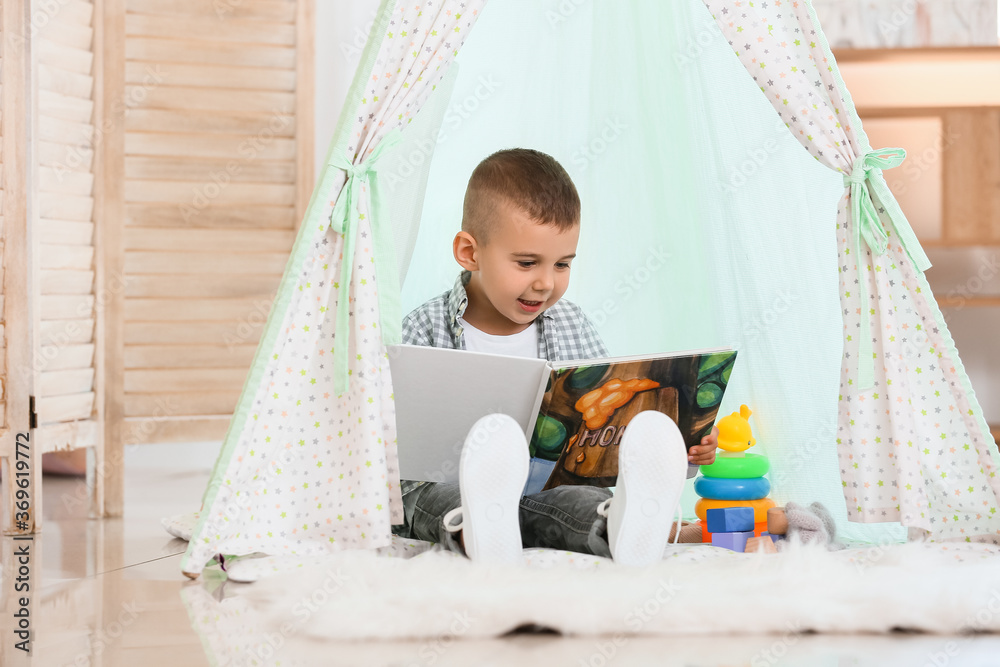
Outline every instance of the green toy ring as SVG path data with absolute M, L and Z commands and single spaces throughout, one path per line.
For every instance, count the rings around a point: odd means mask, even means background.
M 743 457 L 729 457 L 717 455 L 715 462 L 709 465 L 700 466 L 700 471 L 705 477 L 735 479 L 744 479 L 761 477 L 767 473 L 770 467 L 768 457 L 761 455 L 748 453 Z

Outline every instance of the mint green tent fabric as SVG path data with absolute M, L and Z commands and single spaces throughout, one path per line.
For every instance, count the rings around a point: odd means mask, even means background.
M 491 2 L 459 58 L 460 71 L 431 171 L 419 235 L 403 288 L 404 312 L 449 287 L 458 268 L 451 257 L 450 240 L 459 226 L 464 185 L 476 162 L 496 149 L 527 145 L 553 154 L 570 172 L 583 198 L 583 230 L 568 297 L 585 308 L 616 355 L 725 345 L 738 347 L 742 354 L 723 407 L 725 412 L 750 404 L 760 451 L 772 457 L 775 501 L 823 501 L 837 516 L 841 533 L 848 539 L 893 540 L 904 534 L 898 523 L 868 527 L 848 524 L 836 449 L 839 371 L 843 337 L 838 295 L 835 220 L 842 182 L 803 151 L 743 69 L 700 1 L 667 3 L 589 3 L 561 11 L 540 3 Z M 684 499 L 689 517 L 695 496 L 688 488 Z M 506 59 L 489 57 L 506 48 Z
M 843 317 L 844 348 L 838 402 L 837 448 L 846 507 L 851 521 L 873 523 L 900 520 L 902 524 L 942 540 L 1000 542 L 998 452 L 958 354 L 923 273 L 931 265 L 882 176 L 882 169 L 900 166 L 906 154 L 900 149 L 872 149 L 810 3 L 747 3 L 724 0 L 704 0 L 738 57 L 792 134 L 816 160 L 842 175 L 844 192 L 838 205 L 836 220 L 840 303 Z
M 962 433 L 947 435 L 934 452 L 907 458 L 911 474 L 946 465 L 951 481 L 925 484 L 925 515 L 875 516 L 872 526 L 848 522 L 845 484 L 877 484 L 877 477 L 841 469 L 853 450 L 836 442 L 857 425 L 844 422 L 842 382 L 858 364 L 842 362 L 859 344 L 844 328 L 844 250 L 849 249 L 844 176 L 815 161 L 800 145 L 740 63 L 702 1 L 562 3 L 498 0 L 484 7 L 481 1 L 403 4 L 385 0 L 309 213 L 298 239 L 205 500 L 201 519 L 181 567 L 196 573 L 214 553 L 312 555 L 342 548 L 372 548 L 388 543 L 388 524 L 399 516 L 391 385 L 382 356 L 394 285 L 376 284 L 394 270 L 374 270 L 376 235 L 385 243 L 391 231 L 377 219 L 390 216 L 403 313 L 450 287 L 458 269 L 450 255 L 451 239 L 459 227 L 465 182 L 478 160 L 501 147 L 528 146 L 549 152 L 567 166 L 584 200 L 583 231 L 568 298 L 584 306 L 616 355 L 727 345 L 742 351 L 722 410 L 749 403 L 759 450 L 772 458 L 772 495 L 777 502 L 822 500 L 835 514 L 846 539 L 895 540 L 904 534 L 898 518 L 943 539 L 990 539 L 995 508 L 995 459 L 976 438 L 983 418 L 920 269 L 902 262 L 914 252 L 893 246 L 900 227 L 885 219 L 889 268 L 869 276 L 868 295 L 903 298 L 889 272 L 901 267 L 906 294 L 921 294 L 919 317 L 929 325 L 916 355 L 947 355 L 947 361 L 903 359 L 901 377 L 953 368 L 947 390 L 962 413 Z M 954 519 L 939 512 L 950 504 L 940 496 L 965 474 L 978 480 L 970 490 L 987 521 L 963 500 Z M 933 409 L 935 402 L 905 383 L 886 395 L 912 402 L 914 411 Z M 894 320 L 884 308 L 868 321 L 872 331 Z M 374 155 L 393 128 L 400 128 L 399 143 Z M 460 72 L 444 78 L 448 63 L 462 48 Z M 334 367 L 351 373 L 348 393 L 334 376 Z M 849 163 L 871 149 L 863 142 L 851 146 Z M 340 200 L 346 171 L 355 203 Z M 346 285 L 342 253 L 357 260 Z M 352 322 L 345 338 L 342 316 L 344 299 Z M 751 26 L 767 41 L 771 24 Z M 863 504 L 849 518 L 868 520 Z M 744 10 L 750 3 L 726 2 L 725 7 Z

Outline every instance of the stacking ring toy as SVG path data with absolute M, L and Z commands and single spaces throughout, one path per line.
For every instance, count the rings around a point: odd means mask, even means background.
M 696 494 L 704 498 L 727 500 L 752 500 L 766 497 L 770 491 L 771 486 L 769 481 L 763 477 L 759 477 L 747 479 L 733 479 L 702 477 L 698 477 L 695 482 L 694 487 Z
M 754 509 L 754 519 L 755 523 L 766 523 L 767 519 L 767 510 L 776 506 L 775 502 L 769 498 L 764 498 L 753 500 L 724 500 L 701 498 L 695 503 L 695 511 L 697 516 L 703 523 L 707 522 L 706 514 L 708 509 L 724 508 L 729 507 L 750 507 Z
M 769 471 L 769 459 L 763 455 L 747 453 L 744 457 L 730 457 L 719 455 L 713 464 L 700 466 L 700 471 L 705 477 L 733 479 L 737 478 L 742 479 L 762 477 Z

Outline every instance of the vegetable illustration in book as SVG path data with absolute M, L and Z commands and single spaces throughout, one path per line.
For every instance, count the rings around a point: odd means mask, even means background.
M 670 416 L 677 424 L 688 448 L 698 444 L 702 437 L 710 433 L 735 361 L 736 353 L 731 350 L 698 355 L 615 362 L 588 366 L 556 367 L 551 372 L 530 443 L 531 456 L 556 463 L 544 488 L 568 485 L 614 486 L 617 478 L 618 447 L 632 417 L 645 410 L 658 410 Z

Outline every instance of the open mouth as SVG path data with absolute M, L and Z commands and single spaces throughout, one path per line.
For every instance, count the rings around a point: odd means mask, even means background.
M 539 301 L 530 301 L 522 299 L 517 299 L 522 308 L 523 309 L 529 312 L 534 312 L 539 309 L 543 302 Z

